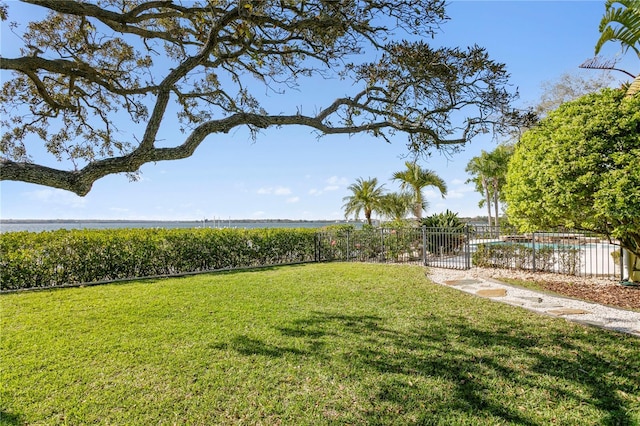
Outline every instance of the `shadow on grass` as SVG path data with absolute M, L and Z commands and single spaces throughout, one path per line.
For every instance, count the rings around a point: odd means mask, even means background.
M 512 321 L 496 319 L 489 328 L 465 317 L 452 315 L 440 318 L 431 314 L 420 326 L 401 331 L 383 327 L 383 318 L 367 315 L 343 315 L 315 312 L 312 316 L 297 320 L 277 330 L 284 336 L 304 340 L 307 349 L 303 351 L 273 345 L 244 337 L 235 338 L 233 345 L 239 353 L 263 355 L 273 357 L 288 354 L 332 358 L 344 357 L 339 362 L 349 366 L 348 371 L 377 379 L 364 390 L 369 408 L 362 414 L 368 424 L 431 424 L 455 419 L 486 419 L 488 423 L 505 422 L 526 425 L 537 425 L 552 422 L 566 410 L 579 409 L 580 413 L 569 413 L 565 419 L 557 418 L 558 423 L 577 424 L 578 419 L 586 418 L 599 424 L 622 425 L 635 424 L 631 412 L 640 410 L 640 403 L 634 395 L 640 394 L 640 357 L 619 355 L 615 349 L 617 344 L 624 345 L 630 353 L 636 342 L 632 338 L 575 327 L 567 336 L 566 328 L 550 326 L 542 331 L 530 326 L 520 326 Z M 343 353 L 330 352 L 327 341 L 338 341 Z M 432 394 L 440 391 L 445 396 L 440 400 Z M 432 388 L 433 382 L 443 384 L 440 390 Z M 358 382 L 360 376 L 351 378 Z
M 243 355 L 257 355 L 269 357 L 281 357 L 286 354 L 303 355 L 307 352 L 294 348 L 288 348 L 266 343 L 258 339 L 249 338 L 249 337 L 241 335 L 233 338 L 230 343 L 231 347 L 239 353 Z
M 25 424 L 24 419 L 23 421 L 20 415 L 19 415 L 4 411 L 5 410 L 0 409 L 0 425 L 5 426 L 21 425 Z
M 88 288 L 97 286 L 120 285 L 135 283 L 142 283 L 150 285 L 160 283 L 168 279 L 180 280 L 187 279 L 200 275 L 226 275 L 255 273 L 267 271 L 276 271 L 285 268 L 291 268 L 303 266 L 314 262 L 306 262 L 282 263 L 277 264 L 241 266 L 218 269 L 208 269 L 190 272 L 186 271 L 180 272 L 167 273 L 159 275 L 144 275 L 137 277 L 131 277 L 108 279 L 104 279 L 87 282 L 77 282 L 47 286 L 39 286 L 20 288 L 0 288 L 0 294 L 53 291 L 74 288 Z

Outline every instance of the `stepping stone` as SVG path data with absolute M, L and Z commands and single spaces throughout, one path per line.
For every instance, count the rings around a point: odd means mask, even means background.
M 502 297 L 506 296 L 507 293 L 506 289 L 487 289 L 485 290 L 478 290 L 475 294 L 479 296 L 486 297 Z
M 469 285 L 478 284 L 482 282 L 477 280 L 471 279 L 462 279 L 460 280 L 452 280 L 444 281 L 444 284 L 451 286 L 458 286 Z
M 606 324 L 606 322 L 593 321 L 585 320 L 576 320 L 575 322 L 586 325 L 600 327 L 604 327 Z
M 562 308 L 563 305 L 550 303 L 543 303 L 536 307 L 547 309 Z
M 560 308 L 562 309 L 548 310 L 547 313 L 560 316 L 565 315 L 574 315 L 587 314 L 591 312 L 583 310 L 582 309 L 566 308 L 565 308 Z

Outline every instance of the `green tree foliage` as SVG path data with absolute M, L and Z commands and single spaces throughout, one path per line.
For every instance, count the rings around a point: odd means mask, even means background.
M 593 231 L 619 238 L 623 247 L 640 256 L 640 97 L 626 97 L 622 90 L 606 89 L 596 94 L 591 94 L 564 104 L 554 111 L 536 127 L 526 132 L 518 143 L 508 169 L 505 193 L 509 220 L 523 231 L 560 226 Z
M 370 178 L 366 180 L 362 178 L 358 178 L 355 183 L 351 184 L 347 189 L 353 194 L 343 198 L 344 203 L 343 208 L 345 211 L 345 217 L 349 217 L 353 213 L 357 220 L 361 211 L 363 211 L 368 224 L 372 225 L 371 215 L 374 211 L 381 212 L 382 210 L 381 205 L 384 194 L 384 185 L 378 185 L 378 178 Z
M 385 217 L 399 224 L 403 222 L 409 212 L 411 211 L 413 198 L 412 194 L 408 192 L 392 192 L 383 195 L 381 200 L 380 211 Z
M 447 192 L 447 186 L 443 179 L 438 176 L 434 171 L 425 169 L 421 167 L 415 162 L 405 162 L 406 170 L 395 172 L 393 175 L 393 180 L 399 181 L 401 189 L 409 191 L 412 197 L 412 212 L 419 221 L 422 217 L 422 212 L 426 209 L 427 205 L 423 193 L 423 189 L 430 186 L 436 187 L 444 198 Z
M 633 50 L 640 59 L 640 0 L 607 0 L 605 4 L 606 9 L 605 14 L 601 20 L 599 28 L 601 35 L 595 46 L 595 53 L 598 54 L 605 43 L 611 41 L 616 41 L 620 43 L 624 51 Z M 617 5 L 622 7 L 615 7 Z
M 366 133 L 389 140 L 392 134 L 405 133 L 409 149 L 418 153 L 463 145 L 475 135 L 503 124 L 512 95 L 505 89 L 508 77 L 503 64 L 493 62 L 480 46 L 455 48 L 429 46 L 424 40 L 434 36 L 447 19 L 444 0 L 366 0 L 344 1 L 308 0 L 259 0 L 175 1 L 109 0 L 91 1 L 27 0 L 30 4 L 49 12 L 44 20 L 9 24 L 24 43 L 19 57 L 0 57 L 3 84 L 0 99 L 2 138 L 0 142 L 0 179 L 24 181 L 87 194 L 96 180 L 113 173 L 135 174 L 144 163 L 188 158 L 207 137 L 222 137 L 238 127 L 249 128 L 254 138 L 261 129 L 303 125 L 321 135 Z M 341 78 L 353 86 L 355 92 L 318 107 L 314 113 L 267 111 L 262 92 L 283 96 L 292 88 L 302 88 L 306 77 Z M 173 144 L 162 142 L 165 128 L 180 128 L 185 136 Z M 11 19 L 11 5 L 0 7 L 0 19 Z

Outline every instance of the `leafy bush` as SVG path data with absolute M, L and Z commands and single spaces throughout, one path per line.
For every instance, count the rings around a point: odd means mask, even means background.
M 537 246 L 534 248 L 528 245 L 516 243 L 491 243 L 487 244 L 478 244 L 475 251 L 472 255 L 472 261 L 475 266 L 508 269 L 531 269 L 544 272 L 557 272 L 576 275 L 580 270 L 580 249 L 574 248 L 563 248 L 557 249 L 552 246 L 546 245 Z
M 0 290 L 53 286 L 149 276 L 197 272 L 232 268 L 314 261 L 317 255 L 316 231 L 312 229 L 132 229 L 104 230 L 61 230 L 41 233 L 19 232 L 0 234 Z
M 559 273 L 570 275 L 578 275 L 580 271 L 581 261 L 581 255 L 580 257 L 581 250 L 577 248 L 566 248 L 558 252 L 558 261 Z
M 458 217 L 457 213 L 451 212 L 448 208 L 445 212 L 441 213 L 434 214 L 422 219 L 421 225 L 430 228 L 439 228 L 458 229 L 462 229 L 465 227 L 465 223 Z

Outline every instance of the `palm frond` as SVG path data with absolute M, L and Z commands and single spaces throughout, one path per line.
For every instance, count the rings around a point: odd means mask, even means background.
M 624 51 L 632 49 L 640 59 L 640 0 L 618 0 L 616 1 L 607 1 L 605 14 L 601 20 L 599 27 L 601 35 L 595 46 L 596 55 L 598 54 L 605 43 L 611 41 L 620 41 Z M 617 3 L 624 7 L 617 8 L 612 6 Z

